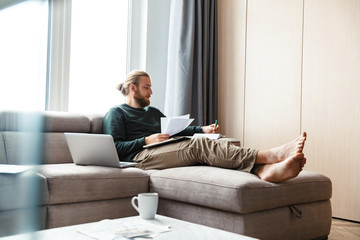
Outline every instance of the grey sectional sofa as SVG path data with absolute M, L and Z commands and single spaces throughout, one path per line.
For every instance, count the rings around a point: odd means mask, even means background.
M 141 192 L 158 192 L 160 197 L 158 213 L 164 215 L 262 239 L 326 239 L 331 227 L 331 202 L 332 186 L 329 178 L 320 174 L 304 170 L 298 177 L 279 184 L 274 184 L 262 181 L 257 176 L 243 172 L 206 166 L 197 166 L 159 170 L 144 171 L 136 168 L 121 169 L 95 166 L 74 166 L 63 132 L 102 133 L 102 115 L 88 115 L 59 112 L 43 112 L 29 113 L 0 111 L 0 164 L 22 165 L 34 163 L 37 167 L 31 170 L 16 174 L 0 173 L 0 237 L 32 229 L 45 229 L 101 220 L 130 216 L 138 214 L 130 205 L 131 198 Z

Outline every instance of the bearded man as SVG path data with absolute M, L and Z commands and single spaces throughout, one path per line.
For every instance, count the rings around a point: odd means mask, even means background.
M 149 106 L 152 93 L 150 76 L 145 71 L 134 71 L 129 73 L 125 81 L 116 87 L 126 98 L 126 103 L 111 108 L 104 117 L 103 129 L 105 134 L 109 134 L 113 136 L 118 155 L 121 161 L 138 162 L 137 167 L 143 169 L 163 169 L 201 164 L 255 173 L 262 180 L 273 182 L 280 182 L 297 176 L 304 166 L 306 162 L 303 152 L 306 136 L 305 132 L 293 140 L 281 146 L 265 150 L 260 150 L 236 146 L 227 141 L 221 140 L 211 140 L 207 138 L 193 138 L 149 148 L 144 148 L 145 145 L 161 142 L 169 139 L 170 135 L 161 133 L 160 119 L 165 116 L 159 109 Z M 191 136 L 196 133 L 214 133 L 219 127 L 214 124 L 204 126 L 190 126 L 176 135 L 183 136 Z

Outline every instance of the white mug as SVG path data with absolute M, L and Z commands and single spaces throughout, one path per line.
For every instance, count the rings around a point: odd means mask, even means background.
M 138 194 L 138 196 L 133 197 L 131 203 L 132 205 L 139 214 L 141 218 L 146 219 L 154 219 L 155 216 L 157 211 L 158 205 L 158 193 L 140 193 L 142 194 Z M 135 203 L 136 199 L 138 203 L 138 207 Z

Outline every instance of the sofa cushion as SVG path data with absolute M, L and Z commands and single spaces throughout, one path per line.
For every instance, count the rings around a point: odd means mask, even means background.
M 90 133 L 90 120 L 87 116 L 79 114 L 66 112 L 53 112 L 49 111 L 31 112 L 4 111 L 0 113 L 0 130 L 5 131 L 29 131 L 33 132 L 35 131 L 39 132 L 43 131 L 48 132 L 77 132 Z
M 90 133 L 94 133 L 99 134 L 103 133 L 103 119 L 104 115 L 102 114 L 92 114 L 88 116 L 90 120 L 91 125 L 90 126 Z
M 253 174 L 234 170 L 224 169 L 206 166 L 193 166 L 189 167 L 174 168 L 158 171 L 147 172 L 150 174 L 150 191 L 157 192 L 161 198 L 194 204 L 243 214 L 296 204 L 325 200 L 330 199 L 332 192 L 331 181 L 326 177 L 320 174 L 308 171 L 302 171 L 299 176 L 290 180 L 275 184 L 263 181 Z
M 49 204 L 57 204 L 83 202 L 131 197 L 143 192 L 148 192 L 148 187 L 149 177 L 146 172 L 136 168 L 123 168 L 125 169 L 96 166 L 81 166 L 73 164 L 45 164 L 40 167 L 40 173 L 46 177 L 48 183 L 49 193 Z
M 0 160 L 5 161 L 1 159 L 6 157 L 5 163 L 12 164 L 25 164 L 30 165 L 48 163 L 46 164 L 55 163 L 73 163 L 72 158 L 65 138 L 64 133 L 55 133 L 10 132 L 2 132 L 1 135 L 3 143 L 0 142 Z M 1 143 L 4 147 L 4 150 L 1 149 Z M 3 150 L 5 154 L 1 154 Z
M 73 162 L 68 145 L 66 141 L 64 133 L 60 132 L 59 133 L 53 132 L 55 133 L 43 133 L 43 137 L 44 141 L 42 151 L 43 163 L 45 164 L 66 163 L 73 163 Z
M 91 125 L 90 120 L 87 116 L 75 113 L 63 112 L 57 112 L 45 111 L 47 112 L 43 112 L 44 120 L 44 131 L 47 132 L 72 132 L 89 133 L 90 131 L 90 127 Z
M 46 179 L 41 174 L 31 171 L 27 171 L 17 174 L 8 174 L 0 173 L 0 212 L 5 210 L 18 209 L 36 206 L 45 204 L 48 202 L 49 194 L 47 187 Z
M 32 131 L 32 132 L 36 131 L 40 132 L 43 128 L 44 123 L 44 119 L 42 113 L 40 112 L 32 112 L 12 111 L 1 111 L 0 114 L 0 130 L 5 131 Z
M 5 144 L 3 134 L 4 133 L 0 132 L 0 164 L 6 164 L 7 162 L 6 152 L 5 149 Z
M 3 137 L 6 159 L 6 164 L 23 164 L 27 165 L 42 164 L 42 152 L 44 141 L 43 134 L 38 132 L 17 132 L 2 132 L 2 137 Z

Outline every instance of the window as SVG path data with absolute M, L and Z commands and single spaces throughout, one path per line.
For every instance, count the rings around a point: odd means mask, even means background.
M 156 1 L 128 0 L 26 0 L 0 0 L 0 85 L 2 94 L 0 94 L 0 110 L 6 109 L 17 110 L 42 110 L 103 113 L 113 106 L 125 102 L 123 97 L 114 87 L 125 79 L 128 70 L 139 69 L 147 71 L 152 77 L 156 93 L 152 98 L 152 103 L 160 108 L 163 104 L 164 90 L 163 86 L 166 78 L 167 54 L 167 37 L 170 2 L 166 0 Z
M 126 73 L 127 45 L 128 5 L 128 1 L 110 0 L 77 0 L 72 2 L 71 27 L 70 67 L 69 92 L 69 111 L 74 112 L 89 112 L 106 113 L 112 106 L 124 103 L 124 98 L 116 89 L 116 85 L 124 80 Z
M 48 19 L 48 2 L 44 0 L 30 0 L 15 5 L 0 9 L 0 30 L 1 34 L 0 41 L 0 84 L 1 88 L 0 101 L 0 109 L 42 110 L 45 110 L 46 80 L 47 63 Z

